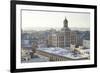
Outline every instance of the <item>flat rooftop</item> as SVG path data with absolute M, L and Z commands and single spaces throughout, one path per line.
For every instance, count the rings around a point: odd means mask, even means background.
M 88 58 L 89 55 L 82 56 L 82 55 L 78 53 L 77 55 L 73 55 L 75 54 L 70 50 L 65 49 L 56 47 L 55 48 L 51 47 L 49 48 L 37 48 L 37 50 L 38 50 L 52 54 L 53 54 L 64 57 L 74 59 L 79 59 Z M 89 52 L 89 49 L 83 51 L 88 52 Z

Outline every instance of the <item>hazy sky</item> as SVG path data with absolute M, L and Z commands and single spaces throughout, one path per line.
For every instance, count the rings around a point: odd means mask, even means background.
M 63 27 L 63 22 L 65 18 L 65 16 L 68 21 L 68 26 L 71 27 L 87 28 L 91 27 L 90 26 L 90 14 L 88 13 L 81 13 L 67 12 L 53 12 L 39 11 L 30 11 L 22 10 L 22 29 L 25 30 L 30 30 L 28 29 L 35 30 L 44 30 L 52 28 L 58 29 Z

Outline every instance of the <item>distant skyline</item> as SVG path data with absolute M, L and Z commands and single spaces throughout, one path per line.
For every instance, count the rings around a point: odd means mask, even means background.
M 36 30 L 37 31 L 42 30 L 53 29 L 51 28 L 55 29 L 59 29 L 63 28 L 63 22 L 66 16 L 67 21 L 68 19 L 68 24 L 69 28 L 73 28 L 71 27 L 78 28 L 90 28 L 90 14 L 88 13 L 81 13 L 67 12 L 52 12 L 38 11 L 22 11 L 22 29 L 25 30 Z

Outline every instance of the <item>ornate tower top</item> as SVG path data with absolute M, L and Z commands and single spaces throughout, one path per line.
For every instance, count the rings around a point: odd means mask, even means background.
M 66 16 L 64 22 L 64 27 L 67 28 L 68 28 L 68 19 L 67 21 Z
M 71 31 L 70 30 L 68 26 L 68 20 L 66 18 L 66 16 L 63 22 L 64 26 L 61 30 L 65 32 L 67 31 Z

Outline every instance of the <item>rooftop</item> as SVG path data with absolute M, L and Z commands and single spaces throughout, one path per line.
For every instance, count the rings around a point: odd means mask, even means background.
M 52 48 L 37 48 L 37 50 L 43 51 L 48 53 L 55 54 L 56 55 L 65 57 L 73 59 L 81 59 L 89 57 L 87 56 L 81 56 L 81 54 L 77 54 L 76 57 L 71 50 L 67 50 L 62 48 L 57 48 L 59 47 L 55 48 L 51 47 Z M 88 49 L 87 51 L 89 51 Z
M 27 61 L 23 60 L 22 63 L 26 63 L 37 62 L 48 62 L 48 59 L 47 59 L 43 57 L 41 58 L 37 56 L 34 56 L 34 57 Z

